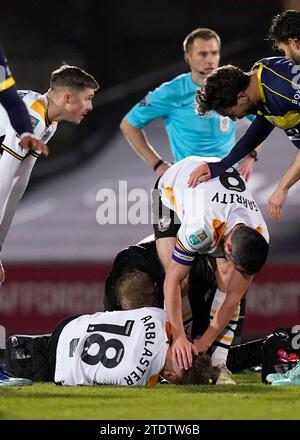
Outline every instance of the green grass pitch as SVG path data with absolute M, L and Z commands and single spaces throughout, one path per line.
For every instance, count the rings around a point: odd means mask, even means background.
M 0 387 L 0 419 L 37 419 L 74 420 L 78 419 L 117 420 L 214 420 L 234 420 L 249 419 L 267 420 L 286 419 L 300 419 L 300 386 L 280 387 L 267 386 L 261 383 L 259 374 L 246 374 L 244 375 L 234 375 L 238 385 L 198 386 L 177 386 L 166 384 L 161 384 L 152 388 L 135 388 L 111 386 L 77 387 L 63 387 L 48 383 L 35 383 L 31 386 L 21 387 Z

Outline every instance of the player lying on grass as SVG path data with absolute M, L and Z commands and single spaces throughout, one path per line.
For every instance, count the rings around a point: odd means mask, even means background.
M 106 283 L 104 303 L 106 310 L 125 309 L 131 309 L 146 306 L 163 306 L 163 282 L 164 274 L 162 266 L 158 258 L 154 241 L 150 240 L 128 248 L 119 253 L 114 263 L 113 268 L 107 279 Z M 191 331 L 192 338 L 202 334 L 209 324 L 211 307 L 214 302 L 214 297 L 216 286 L 214 271 L 207 256 L 198 255 L 191 271 L 189 297 L 193 311 L 188 310 L 185 322 L 187 330 Z M 48 343 L 49 337 L 45 336 L 34 338 L 27 336 L 24 340 L 26 344 L 26 353 L 33 353 L 30 358 L 22 359 L 18 362 L 8 355 L 7 363 L 13 373 L 20 376 L 24 375 L 35 380 L 49 380 L 48 363 Z M 249 362 L 246 358 L 241 361 L 232 352 L 229 361 L 234 371 L 242 369 L 244 365 L 249 366 Z M 216 342 L 215 350 L 213 356 L 220 350 L 222 355 L 227 355 L 230 344 L 225 337 L 223 344 L 221 340 Z M 230 374 L 226 375 L 224 367 L 216 382 L 234 384 Z M 16 378 L 8 378 L 3 384 L 20 385 L 24 384 L 20 378 L 19 382 Z M 230 341 L 232 340 L 236 322 L 235 320 L 231 325 Z M 251 367 L 260 362 L 260 357 L 252 356 L 253 361 Z M 38 366 L 37 371 L 41 373 L 33 373 L 36 363 Z M 10 341 L 10 346 L 13 351 L 13 337 Z M 185 301 L 188 309 L 190 307 L 189 302 Z M 247 351 L 251 353 L 249 346 Z M 13 353 L 17 353 L 17 347 Z
M 149 305 L 162 307 L 163 301 L 163 288 L 164 272 L 156 251 L 155 242 L 149 237 L 138 244 L 124 249 L 117 255 L 110 273 L 106 281 L 104 303 L 106 310 L 127 309 Z M 300 350 L 292 347 L 292 339 L 296 337 L 299 344 L 300 333 L 296 335 L 292 333 L 292 329 L 275 329 L 271 335 L 248 343 L 231 347 L 223 336 L 224 341 L 214 341 L 215 351 L 210 350 L 213 366 L 214 356 L 220 350 L 228 352 L 226 356 L 228 369 L 235 373 L 245 368 L 250 368 L 262 363 L 262 381 L 266 383 L 281 377 L 285 380 L 281 384 L 297 384 L 299 380 L 299 367 L 292 371 L 290 378 L 288 370 L 294 367 L 300 358 Z M 216 288 L 215 274 L 208 257 L 203 255 L 198 255 L 191 270 L 189 297 L 191 308 L 191 333 L 193 338 L 203 333 L 209 324 L 210 316 L 210 310 Z M 224 370 L 220 369 L 220 373 L 217 383 L 233 383 L 227 380 L 233 376 L 224 376 Z M 235 336 L 237 335 L 241 319 L 240 315 Z M 274 377 L 271 373 L 276 373 Z
M 180 370 L 173 362 L 171 358 L 169 327 L 165 311 L 157 308 L 141 308 L 136 310 L 96 313 L 97 314 L 68 317 L 60 323 L 51 335 L 16 335 L 8 338 L 5 353 L 5 371 L 0 369 L 0 386 L 19 385 L 28 385 L 34 381 L 53 381 L 67 385 L 95 385 L 102 384 L 137 385 L 152 385 L 158 382 L 158 374 L 172 383 L 183 384 L 205 384 L 211 381 L 215 383 L 219 371 L 211 366 L 208 355 L 194 357 L 193 366 L 190 370 Z M 280 384 L 299 384 L 299 368 L 300 350 L 294 347 L 295 338 L 299 339 L 300 333 L 295 334 L 291 329 L 281 329 L 273 330 L 269 336 L 246 343 L 230 347 L 227 362 L 229 368 L 235 373 L 262 363 L 262 381 L 266 383 L 277 380 L 289 379 L 287 383 Z M 286 373 L 279 377 L 278 373 Z
M 105 310 L 125 310 L 147 306 L 151 306 L 163 308 L 163 296 L 164 270 L 157 253 L 155 242 L 152 235 L 139 243 L 122 250 L 115 258 L 112 269 L 107 278 L 105 286 L 104 306 Z M 191 269 L 187 294 L 182 299 L 182 312 L 185 331 L 191 339 L 195 339 L 204 333 L 215 313 L 225 298 L 217 287 L 214 264 L 214 260 L 205 255 L 197 254 Z M 222 370 L 217 383 L 234 383 L 232 376 L 226 366 L 228 350 L 233 340 L 237 343 L 241 342 L 241 331 L 244 318 L 245 299 L 241 305 L 241 313 L 237 310 L 229 325 L 219 339 L 215 341 L 209 353 L 211 357 L 213 366 L 217 366 Z
M 103 384 L 133 386 L 154 385 L 158 382 L 160 376 L 175 384 L 202 384 L 215 383 L 218 376 L 218 369 L 211 367 L 210 356 L 200 354 L 194 357 L 193 366 L 187 371 L 176 366 L 171 355 L 171 340 L 170 327 L 165 310 L 157 308 L 142 308 L 134 310 L 109 312 L 100 312 L 90 315 L 78 315 L 66 318 L 57 326 L 51 336 L 30 337 L 18 336 L 9 338 L 5 355 L 6 372 L 22 376 L 28 379 L 53 381 L 57 384 L 76 386 L 81 385 L 98 385 Z

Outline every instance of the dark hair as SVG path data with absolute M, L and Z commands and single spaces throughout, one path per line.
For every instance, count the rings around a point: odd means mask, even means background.
M 269 31 L 268 39 L 272 42 L 275 49 L 277 43 L 287 43 L 289 38 L 296 39 L 300 41 L 300 12 L 295 10 L 286 10 L 280 14 L 275 16 L 272 21 Z
M 56 70 L 51 73 L 50 82 L 50 88 L 53 89 L 61 87 L 65 87 L 79 91 L 84 89 L 89 88 L 95 90 L 99 90 L 99 85 L 94 78 L 79 67 L 73 66 L 66 64 L 64 64 Z
M 183 48 L 184 52 L 188 52 L 190 49 L 195 39 L 199 38 L 205 40 L 216 39 L 220 47 L 221 45 L 221 40 L 219 36 L 214 30 L 207 28 L 197 28 L 187 35 L 183 42 Z
M 202 384 L 207 384 L 211 383 L 215 384 L 220 374 L 220 370 L 216 367 L 212 367 L 211 362 L 210 356 L 205 353 L 200 353 L 197 355 L 193 355 L 193 360 L 192 367 L 187 370 L 184 370 L 182 376 L 178 378 L 177 385 L 196 384 L 194 385 Z
M 261 269 L 265 262 L 268 254 L 269 246 L 264 237 L 256 230 L 248 226 L 242 225 L 233 232 L 231 239 L 232 247 L 232 251 L 230 255 L 232 261 L 235 265 L 240 267 L 242 271 L 249 275 L 252 275 L 256 273 Z
M 134 309 L 143 307 L 147 306 L 149 307 L 158 305 L 158 289 L 156 284 L 148 274 L 144 272 L 136 270 L 131 272 L 124 272 L 119 278 L 116 284 L 115 289 L 116 295 L 119 302 L 123 309 Z
M 239 93 L 246 90 L 250 82 L 250 76 L 239 68 L 232 65 L 227 65 L 217 69 L 209 74 L 206 80 L 203 88 L 198 88 L 196 98 L 198 115 L 202 115 L 211 110 L 221 113 L 227 108 L 237 104 L 238 96 Z

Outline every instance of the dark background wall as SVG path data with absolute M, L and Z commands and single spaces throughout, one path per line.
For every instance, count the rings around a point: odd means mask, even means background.
M 1 18 L 0 41 L 6 52 L 19 88 L 36 90 L 44 93 L 48 87 L 49 74 L 64 61 L 81 67 L 94 75 L 101 85 L 101 90 L 95 101 L 95 112 L 81 124 L 80 129 L 62 123 L 56 138 L 50 142 L 52 156 L 46 161 L 41 159 L 35 169 L 31 183 L 78 165 L 100 151 L 126 111 L 137 99 L 141 98 L 147 89 L 188 69 L 182 59 L 182 41 L 191 30 L 197 27 L 211 27 L 221 35 L 223 47 L 223 63 L 232 62 L 248 70 L 255 60 L 273 53 L 265 38 L 272 17 L 284 7 L 280 0 L 212 0 L 208 1 L 192 0 L 69 0 L 45 2 L 31 0 L 30 2 L 17 1 L 1 4 Z
M 282 2 L 278 0 L 212 0 L 208 1 L 192 0 L 72 0 L 52 1 L 48 4 L 35 0 L 30 2 L 16 1 L 1 5 L 1 42 L 5 46 L 21 87 L 32 87 L 32 83 L 39 89 L 47 88 L 47 74 L 63 60 L 73 63 L 78 63 L 92 70 L 104 88 L 123 82 L 138 75 L 179 60 L 182 56 L 181 41 L 193 28 L 201 26 L 212 27 L 221 35 L 224 44 L 241 42 L 248 41 L 253 48 L 253 58 L 248 61 L 248 57 L 242 56 L 240 62 L 245 67 L 257 56 L 265 55 L 270 49 L 264 39 L 272 16 L 280 11 Z
M 24 208 L 20 207 L 16 215 L 22 222 L 16 222 L 12 227 L 2 255 L 7 272 L 7 280 L 0 290 L 0 323 L 6 326 L 8 332 L 48 332 L 66 315 L 101 310 L 105 278 L 110 266 L 101 264 L 114 256 L 121 248 L 139 240 L 152 231 L 145 226 L 145 235 L 134 225 L 105 225 L 102 230 L 96 223 L 95 192 L 105 184 L 117 189 L 118 181 L 125 175 L 131 186 L 135 173 L 138 181 L 152 179 L 151 171 L 134 155 L 121 135 L 107 142 L 115 133 L 122 117 L 135 102 L 143 97 L 146 91 L 189 69 L 183 61 L 182 40 L 195 27 L 211 27 L 220 34 L 222 41 L 222 63 L 232 62 L 247 70 L 260 58 L 276 54 L 265 39 L 273 16 L 288 7 L 298 8 L 300 0 L 217 0 L 82 0 L 52 1 L 48 3 L 32 0 L 28 2 L 14 1 L 1 4 L 0 41 L 5 50 L 19 87 L 43 92 L 47 91 L 50 73 L 63 61 L 80 66 L 96 77 L 102 87 L 95 99 L 95 109 L 79 127 L 61 124 L 55 138 L 50 142 L 51 154 L 48 159 L 39 159 L 30 182 L 33 191 L 27 190 Z M 298 206 L 296 199 L 286 210 L 283 224 L 271 224 L 273 241 L 271 253 L 281 265 L 266 267 L 255 280 L 248 302 L 245 335 L 266 334 L 276 326 L 292 325 L 298 321 L 300 305 L 299 257 Z M 282 153 L 286 139 L 281 139 L 280 132 L 269 153 L 261 157 L 257 165 L 259 178 L 256 189 L 265 205 L 272 183 L 289 151 Z M 84 164 L 96 174 L 95 180 L 83 167 L 70 174 L 66 172 Z M 106 148 L 105 154 L 93 163 L 90 159 Z M 39 217 L 39 211 L 49 203 L 51 209 Z M 115 161 L 122 162 L 119 170 L 114 174 Z M 44 182 L 62 172 L 61 179 Z M 124 159 L 126 171 L 119 174 Z M 36 219 L 30 217 L 37 209 Z M 273 155 L 270 166 L 268 154 Z

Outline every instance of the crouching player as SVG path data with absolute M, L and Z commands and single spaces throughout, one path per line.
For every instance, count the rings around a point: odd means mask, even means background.
M 148 306 L 163 307 L 163 287 L 165 272 L 158 256 L 154 240 L 149 237 L 141 242 L 122 250 L 116 257 L 112 269 L 107 278 L 105 286 L 104 306 L 106 310 L 123 310 Z M 182 299 L 182 313 L 185 332 L 190 338 L 195 339 L 204 333 L 217 310 L 221 305 L 224 298 L 217 288 L 215 261 L 206 255 L 197 254 L 189 275 L 189 281 L 186 294 Z M 211 357 L 213 365 L 219 367 L 221 371 L 217 384 L 235 384 L 233 378 L 226 365 L 228 350 L 235 337 L 235 344 L 239 342 L 244 315 L 243 310 L 240 314 L 236 313 L 231 319 L 230 324 L 223 333 L 214 343 L 209 353 Z M 245 303 L 243 299 L 241 309 Z

